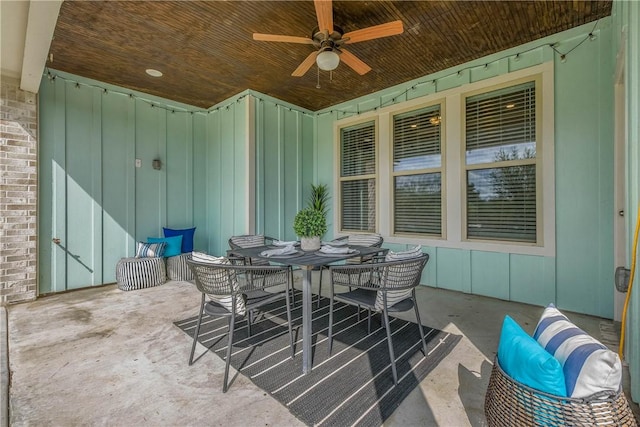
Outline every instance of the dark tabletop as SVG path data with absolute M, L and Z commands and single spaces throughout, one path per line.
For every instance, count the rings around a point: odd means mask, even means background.
M 228 252 L 245 257 L 258 258 L 281 264 L 291 265 L 311 268 L 320 266 L 347 259 L 370 255 L 385 251 L 383 248 L 375 247 L 349 246 L 349 248 L 357 250 L 360 253 L 350 254 L 337 254 L 331 256 L 319 255 L 317 251 L 309 252 L 305 252 L 297 248 L 300 254 L 293 256 L 276 256 L 264 257 L 259 254 L 266 250 L 277 248 L 276 246 L 262 246 L 258 247 L 234 249 Z

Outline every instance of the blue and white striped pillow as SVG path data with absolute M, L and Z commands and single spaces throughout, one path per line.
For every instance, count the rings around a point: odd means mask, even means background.
M 158 257 L 162 257 L 166 246 L 166 242 L 155 243 L 151 243 L 137 242 L 137 245 L 135 258 L 143 258 Z
M 607 391 L 618 392 L 621 386 L 622 370 L 621 362 L 617 354 L 577 327 L 551 303 L 544 311 L 539 321 L 533 336 L 538 342 L 542 346 L 558 360 L 563 367 L 566 383 L 567 395 L 576 398 L 584 398 L 601 391 Z

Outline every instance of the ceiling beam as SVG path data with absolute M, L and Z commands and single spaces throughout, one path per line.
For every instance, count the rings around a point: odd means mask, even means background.
M 22 68 L 20 88 L 26 91 L 37 93 L 39 88 L 54 32 L 60 9 L 63 0 L 51 0 L 47 1 L 30 1 Z

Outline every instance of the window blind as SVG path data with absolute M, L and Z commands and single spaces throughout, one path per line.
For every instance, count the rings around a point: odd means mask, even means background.
M 441 125 L 440 104 L 432 107 L 394 116 L 393 121 L 393 165 L 394 171 L 404 171 L 440 167 L 441 163 Z
M 441 184 L 441 174 L 437 173 L 427 174 L 396 176 L 394 182 L 394 231 L 398 233 L 442 235 Z
M 375 173 L 375 126 L 374 122 L 370 122 L 363 125 L 341 129 L 341 176 L 346 177 L 362 175 Z
M 432 106 L 393 116 L 393 159 L 394 185 L 393 223 L 394 233 L 442 236 L 441 150 L 441 105 Z
M 474 164 L 504 161 L 505 154 L 517 158 L 524 158 L 535 154 L 536 143 L 535 88 L 535 82 L 530 82 L 520 85 L 466 98 L 466 164 Z
M 350 231 L 375 231 L 376 225 L 376 158 L 375 123 L 373 121 L 351 127 L 340 129 L 340 167 L 341 189 L 340 193 L 341 219 L 341 230 Z
M 466 103 L 466 141 L 467 187 L 466 198 L 467 220 L 467 238 L 475 238 L 536 243 L 537 236 L 536 149 L 535 81 L 467 98 Z
M 343 181 L 341 185 L 342 207 L 342 230 L 366 231 L 375 232 L 376 222 L 375 181 L 374 179 Z

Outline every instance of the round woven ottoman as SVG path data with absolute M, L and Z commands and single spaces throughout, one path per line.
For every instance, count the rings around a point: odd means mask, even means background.
M 191 253 L 184 253 L 179 255 L 166 258 L 166 263 L 167 273 L 169 280 L 184 281 L 188 281 L 193 279 L 192 273 L 186 261 L 191 258 Z
M 157 286 L 164 284 L 167 280 L 165 263 L 164 258 L 157 257 L 151 258 L 123 258 L 117 263 L 116 270 L 116 279 L 119 289 L 126 291 Z

